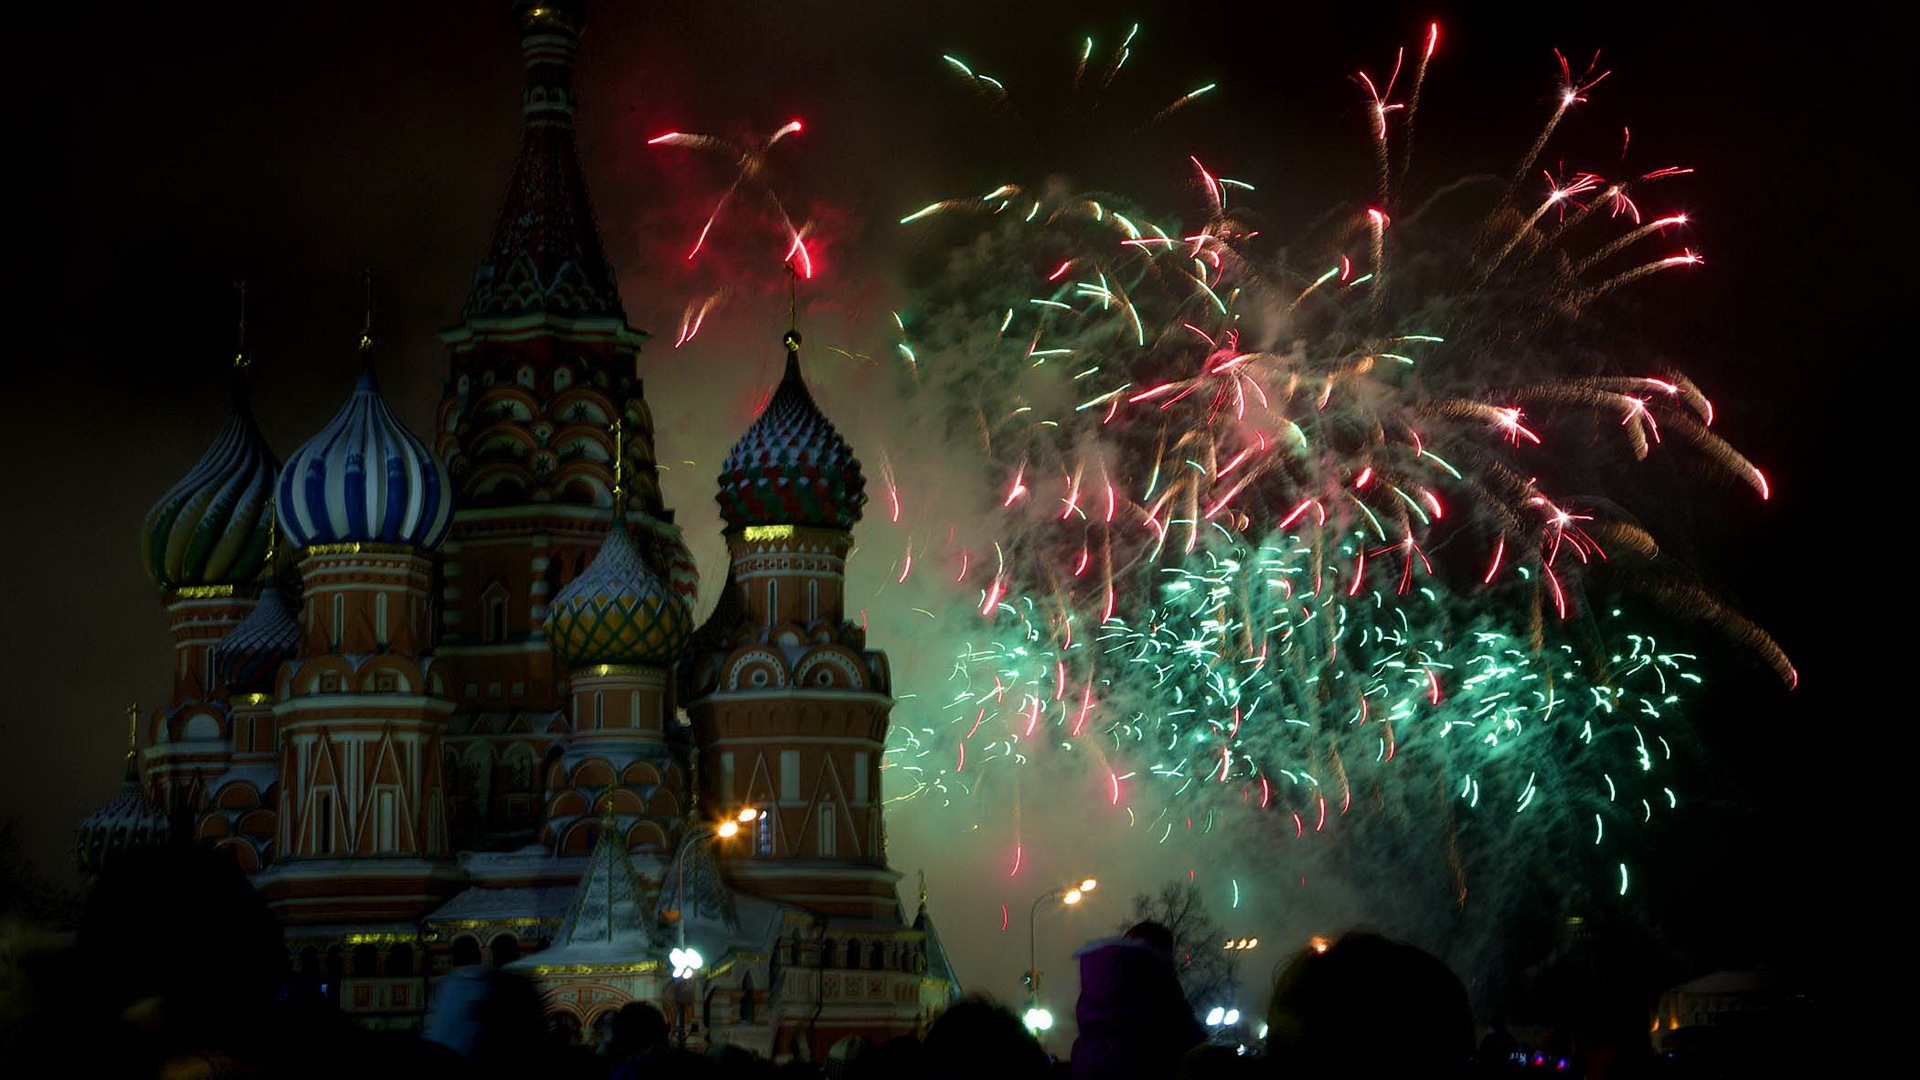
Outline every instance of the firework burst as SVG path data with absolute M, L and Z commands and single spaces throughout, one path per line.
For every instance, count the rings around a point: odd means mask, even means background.
M 1764 474 L 1715 433 L 1709 399 L 1680 372 L 1620 372 L 1594 319 L 1607 296 L 1702 260 L 1672 242 L 1685 216 L 1640 217 L 1646 189 L 1689 171 L 1673 166 L 1619 180 L 1583 170 L 1529 182 L 1557 130 L 1607 73 L 1561 61 L 1555 105 L 1509 180 L 1468 178 L 1414 201 L 1401 194 L 1410 131 L 1439 36 L 1432 28 L 1411 65 L 1403 53 L 1385 78 L 1361 75 L 1378 180 L 1367 201 L 1329 214 L 1312 234 L 1275 251 L 1239 209 L 1254 187 L 1189 160 L 1201 223 L 1164 225 L 1123 198 L 1013 182 L 925 206 L 900 223 L 958 239 L 896 317 L 904 385 L 976 468 L 987 533 L 949 516 L 955 502 L 888 483 L 900 583 L 925 574 L 953 592 L 948 631 L 959 641 L 947 693 L 900 716 L 890 762 L 911 795 L 954 802 L 1045 760 L 1079 761 L 1102 812 L 1162 843 L 1193 833 L 1344 845 L 1351 864 L 1367 849 L 1443 851 L 1448 894 L 1461 906 L 1476 887 L 1501 891 L 1498 864 L 1584 846 L 1587 882 L 1628 889 L 1635 831 L 1675 809 L 1693 657 L 1653 639 L 1611 595 L 1636 593 L 1716 623 L 1791 682 L 1794 671 L 1771 639 L 1673 569 L 1649 531 L 1600 490 L 1584 433 L 1614 431 L 1622 458 L 1672 452 L 1767 498 Z

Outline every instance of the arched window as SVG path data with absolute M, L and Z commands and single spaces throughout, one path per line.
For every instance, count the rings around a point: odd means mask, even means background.
M 333 849 L 333 798 L 330 790 L 317 793 L 315 797 L 315 810 L 314 833 L 311 847 L 315 854 L 324 854 L 331 853 Z
M 390 951 L 387 958 L 386 971 L 389 976 L 406 977 L 414 975 L 414 952 L 412 946 L 403 942 L 394 946 Z
M 758 813 L 755 819 L 755 853 L 762 857 L 770 857 L 774 854 L 775 844 L 775 826 L 773 818 L 773 808 L 771 804 L 762 804 L 757 807 Z
M 831 858 L 837 856 L 837 845 L 838 825 L 834 802 L 829 799 L 822 799 L 818 806 L 818 819 L 817 854 L 823 858 Z
M 489 593 L 485 600 L 485 628 L 483 638 L 486 643 L 500 643 L 506 639 L 507 603 L 504 591 Z
M 450 952 L 449 962 L 451 967 L 461 967 L 475 965 L 481 963 L 481 950 L 478 940 L 470 935 L 461 935 L 455 939 Z
M 364 943 L 355 946 L 352 952 L 352 964 L 353 974 L 357 977 L 373 976 L 378 973 L 378 951 L 374 945 Z
M 503 967 L 520 959 L 520 947 L 516 937 L 509 933 L 503 933 L 494 937 L 489 945 L 492 964 L 496 967 Z
M 738 1010 L 738 1017 L 741 1023 L 754 1023 L 755 997 L 753 981 L 750 973 L 743 974 L 739 993 Z

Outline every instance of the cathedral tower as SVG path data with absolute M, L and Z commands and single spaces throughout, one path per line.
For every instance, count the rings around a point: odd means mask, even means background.
M 174 659 L 171 689 L 166 705 L 149 717 L 145 755 L 147 781 L 156 803 L 187 819 L 205 798 L 205 785 L 226 769 L 232 750 L 231 720 L 214 661 L 214 647 L 249 613 L 273 542 L 272 489 L 278 463 L 253 419 L 244 375 L 249 362 L 243 339 L 231 372 L 231 411 L 208 449 L 185 476 L 161 497 L 146 517 L 141 551 L 149 577 L 162 589 L 173 637 Z
M 555 596 L 547 624 L 553 648 L 570 669 L 573 737 L 547 770 L 548 799 L 541 840 L 559 854 L 587 854 L 600 828 L 617 827 L 624 849 L 664 855 L 684 813 L 686 741 L 676 720 L 670 670 L 692 634 L 692 603 L 696 584 L 692 559 L 673 527 L 641 517 L 649 551 L 667 555 L 661 568 L 652 567 L 632 534 L 617 478 L 612 522 L 593 561 Z
M 281 752 L 275 865 L 262 882 L 270 902 L 289 925 L 417 919 L 444 897 L 454 879 L 442 776 L 441 740 L 452 705 L 432 658 L 431 603 L 435 554 L 451 524 L 450 478 L 428 448 L 392 415 L 375 382 L 370 331 L 362 335 L 363 370 L 343 407 L 322 431 L 292 455 L 279 479 L 276 507 L 280 526 L 294 547 L 303 588 L 298 658 L 279 667 L 274 706 Z
M 453 475 L 459 508 L 445 553 L 442 665 L 460 705 L 450 724 L 455 829 L 470 845 L 508 849 L 533 840 L 545 817 L 541 776 L 567 734 L 568 675 L 547 640 L 551 599 L 593 559 L 606 532 L 616 456 L 624 460 L 626 508 L 665 523 L 654 455 L 651 417 L 635 367 L 644 334 L 628 325 L 575 149 L 572 68 L 584 16 L 579 0 L 516 4 L 525 73 L 521 144 L 489 246 L 474 275 L 460 325 L 440 335 L 450 353 L 450 371 L 439 411 L 435 447 Z M 608 434 L 617 418 L 624 435 L 618 442 Z
M 207 786 L 207 796 L 195 830 L 196 837 L 229 852 L 245 871 L 259 871 L 271 861 L 278 832 L 277 812 L 280 750 L 275 704 L 277 675 L 281 664 L 298 656 L 302 637 L 300 613 L 277 576 L 270 576 L 262 586 L 253 610 L 220 641 L 213 654 L 215 674 L 225 692 L 232 733 L 230 767 Z M 276 571 L 270 555 L 268 573 Z
M 698 634 L 683 673 L 686 703 L 701 746 L 703 791 L 711 815 L 745 804 L 761 810 L 749 854 L 729 864 L 729 876 L 743 889 L 826 915 L 898 921 L 897 876 L 886 865 L 879 770 L 891 705 L 890 677 L 884 654 L 866 650 L 864 629 L 845 618 L 843 568 L 866 494 L 858 460 L 812 399 L 800 372 L 798 333 L 788 332 L 785 374 L 767 405 L 727 458 L 718 493 L 730 556 L 729 579 L 715 613 Z

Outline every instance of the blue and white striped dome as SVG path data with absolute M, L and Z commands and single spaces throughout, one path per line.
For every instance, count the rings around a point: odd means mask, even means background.
M 321 544 L 371 542 L 435 549 L 444 541 L 452 520 L 452 485 L 446 469 L 424 442 L 410 432 L 390 411 L 369 371 L 360 375 L 345 405 L 321 432 L 292 454 L 280 474 L 276 509 L 281 528 L 298 549 Z

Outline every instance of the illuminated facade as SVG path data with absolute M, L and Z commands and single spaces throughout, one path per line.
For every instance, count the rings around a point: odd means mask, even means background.
M 892 698 L 887 661 L 844 616 L 844 564 L 865 497 L 859 463 L 808 394 L 793 332 L 783 379 L 719 477 L 731 568 L 711 616 L 696 629 L 697 572 L 659 491 L 651 418 L 635 362 L 645 335 L 628 326 L 574 148 L 571 72 L 583 16 L 578 3 L 521 4 L 523 140 L 496 226 L 457 327 L 442 334 L 451 364 L 434 434 L 423 441 L 393 417 L 380 393 L 370 324 L 362 336 L 363 371 L 334 420 L 279 464 L 246 405 L 244 349 L 236 366 L 234 411 L 206 454 L 148 515 L 143 552 L 171 617 L 176 665 L 168 703 L 142 720 L 137 776 L 80 830 L 80 851 L 89 867 L 175 827 L 234 856 L 281 918 L 295 966 L 371 1025 L 416 1024 L 440 974 L 481 962 L 526 973 L 542 987 L 554 1023 L 586 1030 L 627 1000 L 657 1002 L 692 1044 L 733 1043 L 776 1057 L 822 1057 L 835 1039 L 912 1032 L 956 990 L 924 905 L 910 922 L 886 859 L 879 766 Z

